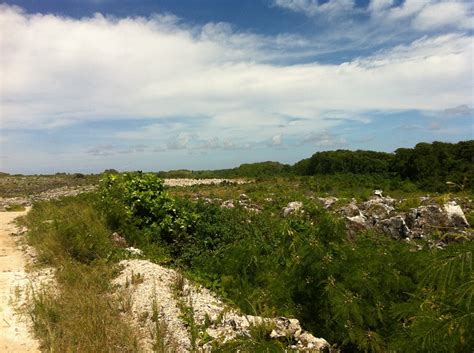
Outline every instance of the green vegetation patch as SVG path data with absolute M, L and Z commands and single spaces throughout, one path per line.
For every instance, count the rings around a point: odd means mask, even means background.
M 192 189 L 191 194 L 173 190 L 179 198 L 173 199 L 154 174 L 126 174 L 107 181 L 101 186 L 102 200 L 108 206 L 105 212 L 109 223 L 124 233 L 132 243 L 153 243 L 167 251 L 170 263 L 183 269 L 187 274 L 231 301 L 246 313 L 267 316 L 283 315 L 300 319 L 304 327 L 316 336 L 324 338 L 345 352 L 469 352 L 473 346 L 474 317 L 471 302 L 474 285 L 472 262 L 473 242 L 463 242 L 448 245 L 446 249 L 431 248 L 424 241 L 407 243 L 367 232 L 348 239 L 344 225 L 312 200 L 324 180 L 292 178 L 273 186 L 269 180 L 243 186 L 230 186 L 230 192 L 234 197 L 235 207 L 230 209 L 221 208 L 219 204 L 190 200 L 192 193 L 213 196 L 226 193 L 221 186 Z M 229 343 L 228 349 L 258 350 L 263 347 L 279 350 L 274 344 L 250 338 L 241 342 Z M 250 212 L 235 199 L 242 190 L 254 201 L 267 202 L 260 212 Z M 305 212 L 282 217 L 280 208 L 291 200 L 303 200 Z M 411 199 L 401 207 L 410 207 L 415 201 Z M 272 201 L 264 201 L 266 192 L 271 194 Z M 367 188 L 362 188 L 360 198 L 364 197 Z M 357 180 L 350 185 L 356 190 Z
M 118 308 L 119 294 L 115 294 L 110 282 L 115 275 L 116 267 L 113 261 L 114 251 L 109 239 L 109 231 L 96 206 L 96 198 L 92 195 L 83 195 L 78 197 L 70 197 L 57 201 L 37 203 L 23 221 L 30 230 L 28 237 L 30 244 L 34 245 L 39 252 L 41 262 L 56 268 L 57 288 L 35 292 L 30 314 L 33 320 L 35 333 L 40 340 L 42 349 L 46 351 L 61 352 L 138 352 L 137 341 L 132 331 L 121 319 Z

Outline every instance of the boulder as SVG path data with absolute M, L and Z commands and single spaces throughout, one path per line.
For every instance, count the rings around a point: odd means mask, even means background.
M 243 193 L 239 195 L 239 199 L 243 201 L 248 201 L 251 199 L 244 193 Z
M 454 201 L 451 201 L 445 204 L 444 205 L 444 209 L 446 213 L 448 219 L 451 225 L 455 227 L 469 227 L 469 224 L 465 216 L 463 211 L 459 205 Z
M 289 215 L 301 210 L 303 206 L 303 203 L 299 201 L 288 202 L 287 206 L 282 209 L 283 215 L 285 217 L 289 216 Z
M 297 338 L 301 335 L 302 329 L 298 320 L 296 319 L 290 319 L 283 317 L 279 317 L 274 319 L 275 327 L 270 334 L 270 338 L 277 339 L 284 338 L 288 338 L 292 337 Z
M 383 202 L 387 199 L 372 199 L 362 204 L 361 208 L 367 217 L 374 220 L 374 224 L 383 219 L 389 218 L 394 209 L 390 204 Z
M 317 338 L 309 333 L 307 332 L 303 332 L 299 337 L 299 341 L 297 347 L 300 348 L 305 348 L 320 351 L 327 349 L 331 349 L 329 344 L 325 339 L 321 338 Z
M 111 240 L 114 245 L 121 248 L 126 248 L 127 246 L 127 242 L 125 238 L 123 236 L 116 232 L 113 232 L 111 236 Z
M 301 350 L 306 351 L 308 350 L 321 352 L 321 351 L 330 349 L 330 345 L 325 339 L 316 337 L 308 332 L 303 330 L 298 319 L 289 319 L 284 317 L 280 317 L 272 320 L 275 325 L 275 327 L 270 334 L 270 338 L 286 341 L 292 341 L 297 343 L 292 348 L 299 351 Z
M 374 196 L 382 198 L 384 196 L 382 195 L 383 191 L 381 190 L 374 190 L 373 195 L 374 193 Z
M 318 198 L 318 201 L 322 204 L 324 208 L 328 209 L 338 201 L 338 198 L 334 197 L 327 197 L 325 198 Z
M 402 216 L 398 215 L 388 219 L 382 220 L 380 226 L 383 232 L 388 234 L 397 239 L 409 237 L 411 232 Z
M 260 205 L 252 203 L 248 204 L 246 204 L 242 207 L 248 211 L 257 213 L 261 212 L 261 208 L 262 209 Z
M 428 229 L 434 230 L 438 228 L 445 228 L 449 226 L 450 222 L 448 218 L 447 214 L 444 209 L 437 205 L 432 204 L 430 205 L 418 207 L 415 211 L 411 212 L 411 215 L 415 215 L 415 220 L 412 226 L 413 227 Z
M 222 201 L 221 208 L 231 209 L 235 207 L 234 202 L 233 204 L 233 200 L 227 200 L 223 202 Z
M 366 226 L 367 219 L 361 212 L 359 215 L 351 217 L 347 217 L 347 218 L 350 222 L 358 224 L 364 226 Z
M 143 256 L 143 254 L 142 250 L 141 250 L 137 248 L 132 247 L 128 247 L 124 249 L 127 251 L 132 255 L 141 256 Z
M 339 212 L 344 216 L 348 217 L 352 217 L 357 216 L 361 214 L 360 210 L 355 202 L 352 202 L 339 209 Z

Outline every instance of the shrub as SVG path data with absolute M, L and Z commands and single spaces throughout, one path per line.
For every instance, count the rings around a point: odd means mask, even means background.
M 106 174 L 100 184 L 100 190 L 102 209 L 111 228 L 123 231 L 127 238 L 136 233 L 136 229 L 140 230 L 141 241 L 135 235 L 132 241 L 143 242 L 143 238 L 148 242 L 163 242 L 167 244 L 179 243 L 191 230 L 197 218 L 195 214 L 178 209 L 176 201 L 167 194 L 164 189 L 164 182 L 154 174 L 137 172 L 116 175 L 112 174 Z

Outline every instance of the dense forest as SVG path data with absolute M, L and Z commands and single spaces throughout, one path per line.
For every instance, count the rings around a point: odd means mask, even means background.
M 250 177 L 324 175 L 348 174 L 380 176 L 389 179 L 412 182 L 421 189 L 432 191 L 446 191 L 450 188 L 465 189 L 470 189 L 474 187 L 472 180 L 474 173 L 474 140 L 455 143 L 434 142 L 430 143 L 419 143 L 413 148 L 399 148 L 393 153 L 358 150 L 357 151 L 343 150 L 317 152 L 309 158 L 301 160 L 292 166 L 275 162 L 265 162 L 249 164 L 243 164 L 237 168 L 209 171 L 193 171 L 183 170 L 157 173 L 161 177 Z

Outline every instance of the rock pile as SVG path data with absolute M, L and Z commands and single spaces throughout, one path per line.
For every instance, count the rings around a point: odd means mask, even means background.
M 180 178 L 174 179 L 164 179 L 164 185 L 172 187 L 184 187 L 196 185 L 216 185 L 224 183 L 232 184 L 236 184 L 238 185 L 247 183 L 251 182 L 249 180 L 241 179 L 202 179 Z
M 354 232 L 366 229 L 375 229 L 398 239 L 402 239 L 423 238 L 431 236 L 435 232 L 447 233 L 452 232 L 459 233 L 471 236 L 466 229 L 469 225 L 461 207 L 454 201 L 449 201 L 441 206 L 437 204 L 431 198 L 424 198 L 420 201 L 425 204 L 418 207 L 412 208 L 407 211 L 397 211 L 396 206 L 402 201 L 387 197 L 383 197 L 381 190 L 376 190 L 373 197 L 369 200 L 358 204 L 354 199 L 348 204 L 335 211 L 345 218 L 347 226 L 350 232 Z
M 0 197 L 0 211 L 3 211 L 7 208 L 16 205 L 25 206 L 23 207 L 31 206 L 34 202 L 39 201 L 44 201 L 54 199 L 58 199 L 62 197 L 71 196 L 75 196 L 81 193 L 94 191 L 97 187 L 93 185 L 86 186 L 68 187 L 68 186 L 57 188 L 42 192 L 42 193 L 25 197 L 20 197 L 4 198 Z
M 127 291 L 130 296 L 132 324 L 141 332 L 141 343 L 145 351 L 152 351 L 153 345 L 153 336 L 149 332 L 155 332 L 157 319 L 165 328 L 161 331 L 166 333 L 164 339 L 167 346 L 176 348 L 179 352 L 192 351 L 192 341 L 204 352 L 210 351 L 213 344 L 224 343 L 236 338 L 250 336 L 251 327 L 255 325 L 264 325 L 270 330 L 270 338 L 293 343 L 287 348 L 296 350 L 318 352 L 330 346 L 325 339 L 315 337 L 301 327 L 298 320 L 281 317 L 277 318 L 266 318 L 250 315 L 245 315 L 228 306 L 206 288 L 196 286 L 185 279 L 175 271 L 144 260 L 125 260 L 120 263 L 123 267 L 123 271 L 114 282 L 123 291 Z M 190 320 L 199 332 L 194 332 L 194 338 L 189 330 Z
M 249 197 L 245 194 L 240 194 L 238 199 L 237 204 L 242 207 L 248 211 L 257 213 L 261 211 L 262 207 L 256 203 L 252 203 L 250 197 Z M 231 200 L 226 200 L 221 203 L 221 208 L 225 208 L 230 209 L 235 208 L 235 204 L 233 200 L 229 199 Z M 214 199 L 214 201 L 221 201 L 221 199 Z

